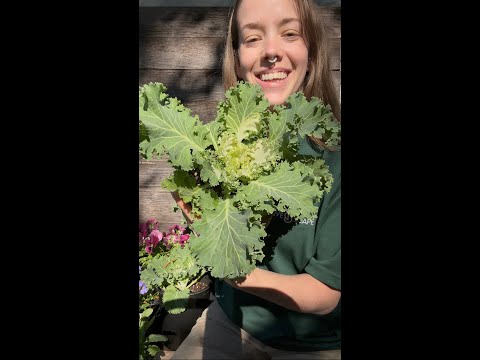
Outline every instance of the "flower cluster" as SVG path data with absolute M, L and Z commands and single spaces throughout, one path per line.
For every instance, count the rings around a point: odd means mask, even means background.
M 179 244 L 183 247 L 190 237 L 190 235 L 185 233 L 186 229 L 180 225 L 176 224 L 169 228 L 167 232 L 160 232 L 158 229 L 158 222 L 155 218 L 150 218 L 145 223 L 141 223 L 139 227 L 139 245 L 144 247 L 145 252 L 148 254 L 152 254 L 162 252 L 169 249 L 175 244 Z
M 158 222 L 154 217 L 139 225 L 139 268 L 140 272 L 139 287 L 139 293 L 144 304 L 149 302 L 160 303 L 168 312 L 179 313 L 184 311 L 191 291 L 198 289 L 200 280 L 207 272 L 207 268 L 198 264 L 196 256 L 192 253 L 189 245 L 190 235 L 185 227 L 177 224 L 170 227 L 164 232 L 160 232 Z
M 186 245 L 191 235 L 185 233 L 186 229 L 181 226 L 176 224 L 171 227 L 165 232 L 159 231 L 159 226 L 158 222 L 155 218 L 151 218 L 144 223 L 139 223 L 139 275 L 142 276 L 142 272 L 146 272 L 146 281 L 139 280 L 139 321 L 140 359 L 146 360 L 154 357 L 160 349 L 157 343 L 168 340 L 164 335 L 156 334 L 151 334 L 149 330 L 155 319 L 160 308 L 161 298 L 163 292 L 172 284 L 177 285 L 179 282 L 176 277 L 161 279 L 157 282 L 156 271 L 158 262 L 166 261 L 166 263 L 178 264 L 177 258 L 180 252 L 190 253 Z M 166 266 L 161 263 L 160 267 L 170 270 L 170 266 Z

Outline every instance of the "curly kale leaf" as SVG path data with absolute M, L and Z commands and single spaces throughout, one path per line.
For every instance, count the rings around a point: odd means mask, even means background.
M 334 118 L 330 105 L 325 105 L 318 97 L 312 97 L 309 102 L 305 97 L 303 93 L 298 92 L 289 96 L 286 101 L 286 106 L 276 107 L 279 112 L 280 116 L 285 117 L 285 121 L 294 131 L 291 132 L 292 140 L 297 134 L 301 136 L 312 135 L 324 141 L 327 146 L 335 146 L 340 144 L 340 125 Z
M 322 196 L 323 191 L 316 186 L 311 184 L 305 180 L 305 176 L 300 170 L 293 167 L 288 162 L 282 162 L 273 172 L 268 175 L 260 177 L 238 191 L 236 200 L 251 203 L 258 210 L 264 210 L 268 211 L 271 207 L 268 202 L 273 199 L 278 210 L 282 212 L 287 212 L 291 217 L 296 218 L 305 217 L 310 218 L 316 216 L 317 209 L 314 205 L 314 201 Z
M 260 87 L 241 81 L 236 86 L 226 91 L 226 100 L 220 103 L 216 120 L 224 123 L 226 131 L 237 136 L 238 143 L 250 136 L 259 132 L 261 126 L 260 121 L 264 113 L 268 108 L 268 102 L 264 97 Z
M 195 220 L 192 225 L 194 230 L 199 233 L 199 237 L 191 237 L 189 241 L 193 252 L 197 254 L 199 265 L 210 267 L 211 275 L 220 278 L 235 278 L 247 275 L 255 268 L 256 261 L 263 259 L 263 253 L 261 250 L 264 244 L 261 238 L 267 235 L 264 229 L 257 226 L 248 227 L 249 218 L 248 214 L 241 213 L 233 204 L 232 200 L 228 199 L 223 201 L 219 201 L 215 210 L 208 210 L 203 213 L 201 220 Z
M 189 291 L 189 287 L 191 284 L 191 280 L 202 274 L 202 269 L 198 264 L 190 249 L 189 244 L 185 244 L 183 248 L 180 244 L 175 244 L 169 251 L 158 255 L 150 261 L 145 269 L 140 273 L 140 279 L 149 287 L 156 287 L 164 291 L 165 302 L 172 301 L 172 306 L 178 307 L 178 304 L 174 305 L 174 301 L 182 301 L 179 299 L 188 299 Z
M 185 108 L 177 99 L 168 97 L 165 93 L 166 88 L 160 83 L 151 83 L 141 87 L 139 98 L 139 112 L 141 124 L 148 130 L 148 140 L 141 142 L 141 149 L 145 157 L 150 158 L 154 152 L 160 155 L 166 152 L 169 154 L 169 159 L 173 165 L 179 166 L 185 170 L 189 170 L 193 168 L 193 154 L 204 151 L 211 143 L 207 138 L 208 130 L 199 120 L 197 116 L 194 118 L 190 116 L 190 110 Z

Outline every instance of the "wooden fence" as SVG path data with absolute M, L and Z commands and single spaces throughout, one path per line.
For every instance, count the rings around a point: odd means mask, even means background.
M 217 102 L 223 99 L 224 91 L 221 81 L 221 57 L 228 20 L 229 7 L 139 7 L 139 85 L 159 81 L 166 85 L 168 94 L 177 98 L 205 123 L 215 119 Z M 181 214 L 172 212 L 172 208 L 175 204 L 171 195 L 160 187 L 160 181 L 173 172 L 165 159 L 145 160 L 140 158 L 139 185 L 140 207 L 139 222 L 154 217 L 158 219 L 162 231 L 168 227 L 183 220 Z M 341 36 L 340 7 L 320 7 L 320 13 L 324 19 L 331 42 L 333 55 L 331 65 L 337 90 L 340 95 L 340 52 Z

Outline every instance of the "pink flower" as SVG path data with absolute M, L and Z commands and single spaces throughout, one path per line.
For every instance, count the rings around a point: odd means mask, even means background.
M 139 223 L 139 232 L 142 236 L 143 238 L 147 236 L 148 235 L 147 228 L 146 224 L 145 223 L 141 223 L 140 225 Z
M 172 234 L 183 234 L 185 230 L 186 229 L 177 224 L 176 224 L 169 228 L 169 233 Z
M 178 242 L 180 243 L 182 247 L 183 247 L 188 240 L 189 240 L 190 236 L 189 234 L 182 234 L 181 236 L 180 234 L 179 240 Z
M 154 230 L 157 230 L 159 226 L 158 222 L 155 218 L 151 218 L 147 220 L 145 225 L 146 225 L 148 232 L 149 233 L 150 233 Z
M 176 235 L 174 234 L 165 234 L 165 236 L 163 238 L 163 242 L 166 248 L 169 249 L 170 249 L 172 245 L 176 242 Z
M 145 239 L 146 248 L 145 249 L 148 254 L 152 253 L 154 247 L 157 246 L 160 241 L 163 237 L 162 233 L 156 229 L 152 230 L 148 238 Z

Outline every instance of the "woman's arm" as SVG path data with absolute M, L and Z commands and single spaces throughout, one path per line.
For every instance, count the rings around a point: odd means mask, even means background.
M 229 279 L 224 279 L 227 283 L 236 288 L 260 297 L 288 309 L 304 313 L 312 313 L 324 315 L 332 311 L 337 306 L 342 293 L 327 286 L 307 273 L 292 275 L 286 275 L 277 273 L 262 269 L 257 268 L 245 277 L 233 280 Z

